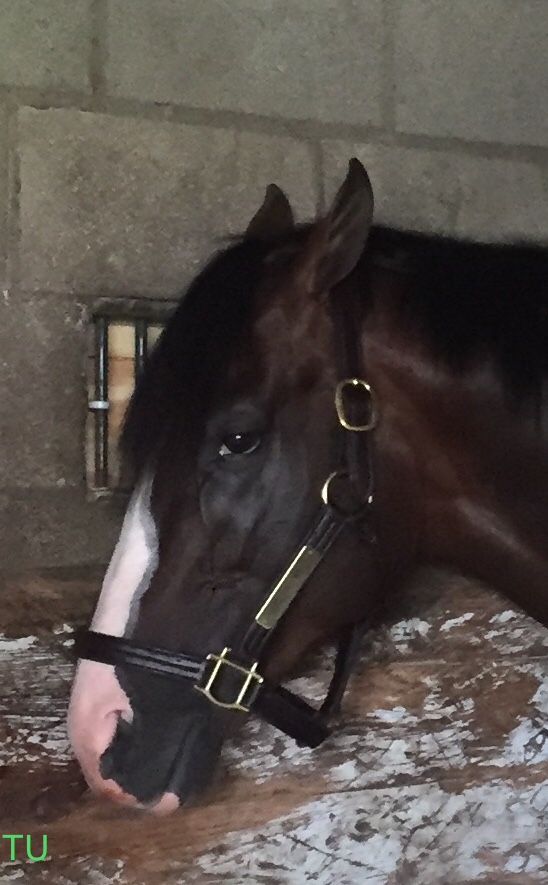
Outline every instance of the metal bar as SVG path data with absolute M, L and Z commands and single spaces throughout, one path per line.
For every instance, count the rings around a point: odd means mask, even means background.
M 135 342 L 134 347 L 134 354 L 135 366 L 134 371 L 136 380 L 140 376 L 144 368 L 147 356 L 148 344 L 148 324 L 146 319 L 140 318 L 135 320 L 134 327 Z
M 94 409 L 95 417 L 95 487 L 100 488 L 108 488 L 108 320 L 104 317 L 95 317 L 95 376 L 94 383 L 96 404 L 104 404 Z
M 256 622 L 265 629 L 270 630 L 277 624 L 303 585 L 321 561 L 322 557 L 315 549 L 305 545 L 299 551 L 286 571 L 278 581 L 265 602 L 254 618 Z

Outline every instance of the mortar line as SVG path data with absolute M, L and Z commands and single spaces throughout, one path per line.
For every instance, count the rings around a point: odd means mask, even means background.
M 14 103 L 7 106 L 8 117 L 7 122 L 8 137 L 7 142 L 7 195 L 6 218 L 6 241 L 7 245 L 5 270 L 7 297 L 12 289 L 18 285 L 20 281 L 21 214 L 20 207 L 21 181 L 17 107 Z
M 274 117 L 227 110 L 217 110 L 159 103 L 65 91 L 48 92 L 24 87 L 12 88 L 0 87 L 0 100 L 44 110 L 51 109 L 72 109 L 102 113 L 122 119 L 126 118 L 200 126 L 218 129 L 233 129 L 243 132 L 247 131 L 311 142 L 336 141 L 365 144 L 452 153 L 456 155 L 508 160 L 546 166 L 548 162 L 548 145 L 513 144 L 465 139 L 454 136 L 435 136 L 400 132 L 394 133 L 385 128 L 368 124 L 357 124 Z
M 381 70 L 381 108 L 383 124 L 386 131 L 396 137 L 396 96 L 397 92 L 395 55 L 396 51 L 396 30 L 398 10 L 395 4 L 395 0 L 384 0 L 382 10 L 384 35 L 383 40 Z
M 106 95 L 106 64 L 108 56 L 108 0 L 91 0 L 90 9 L 90 16 L 91 38 L 89 57 L 89 80 L 92 98 L 90 105 L 95 110 L 100 103 L 102 97 Z
M 320 140 L 316 139 L 311 139 L 308 144 L 312 157 L 312 174 L 315 197 L 315 209 L 318 216 L 325 211 L 325 179 L 324 174 L 323 151 Z

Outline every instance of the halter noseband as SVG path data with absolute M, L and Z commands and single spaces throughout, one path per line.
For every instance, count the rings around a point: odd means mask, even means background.
M 255 713 L 302 745 L 316 747 L 329 735 L 328 716 L 338 709 L 359 651 L 366 624 L 354 625 L 346 629 L 339 641 L 332 679 L 325 700 L 317 710 L 284 687 L 271 684 L 261 676 L 259 668 L 262 653 L 288 608 L 322 560 L 344 527 L 356 525 L 366 529 L 369 542 L 375 541 L 366 522 L 373 500 L 373 474 L 369 431 L 373 430 L 377 422 L 377 409 L 370 386 L 362 377 L 359 305 L 355 294 L 345 293 L 336 298 L 329 296 L 335 336 L 335 349 L 339 378 L 334 399 L 338 422 L 336 466 L 323 485 L 320 508 L 311 528 L 286 570 L 274 584 L 257 612 L 238 649 L 225 648 L 203 658 L 156 648 L 141 647 L 132 638 L 121 638 L 89 630 L 77 631 L 75 638 L 75 656 L 112 665 L 134 666 L 165 677 L 188 682 L 214 705 L 229 710 Z M 347 311 L 342 311 L 342 298 L 351 302 Z

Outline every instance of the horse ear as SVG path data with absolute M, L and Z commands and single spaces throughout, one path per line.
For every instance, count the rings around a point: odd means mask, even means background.
M 271 240 L 293 231 L 295 225 L 293 213 L 290 203 L 282 190 L 276 184 L 271 184 L 267 187 L 263 203 L 248 225 L 245 236 L 250 239 Z
M 326 217 L 315 224 L 305 251 L 305 262 L 309 287 L 317 292 L 327 291 L 346 277 L 355 267 L 363 251 L 372 225 L 374 204 L 373 192 L 369 177 L 364 167 L 357 159 L 353 158 L 350 162 L 346 178 L 340 188 Z

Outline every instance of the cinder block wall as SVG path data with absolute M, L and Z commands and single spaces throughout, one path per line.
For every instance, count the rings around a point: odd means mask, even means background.
M 301 218 L 311 215 L 332 194 L 350 155 L 357 155 L 371 171 L 380 219 L 397 224 L 483 238 L 548 241 L 548 0 L 148 0 L 0 0 L 0 565 L 6 567 L 106 560 L 121 518 L 113 502 L 87 502 L 84 480 L 85 338 L 90 306 L 98 296 L 135 294 L 174 297 L 223 234 L 243 228 L 271 179 L 287 189 Z

